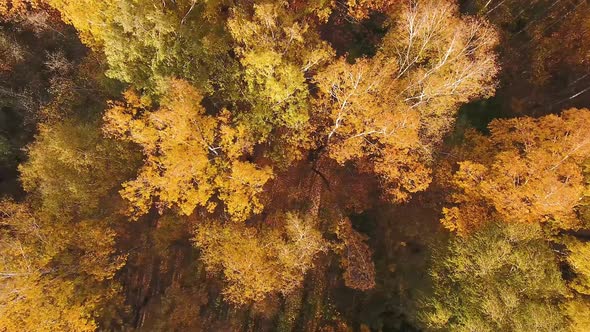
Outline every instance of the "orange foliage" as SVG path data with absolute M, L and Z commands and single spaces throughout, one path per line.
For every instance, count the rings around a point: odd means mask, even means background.
M 418 135 L 421 120 L 417 111 L 409 109 L 396 112 L 393 88 L 391 77 L 397 70 L 396 64 L 380 56 L 373 59 L 362 59 L 351 65 L 340 59 L 315 78 L 324 97 L 318 101 L 319 108 L 328 112 L 332 125 L 326 131 L 330 157 L 342 164 L 350 160 L 369 158 L 374 172 L 382 176 L 390 194 L 397 200 L 405 200 L 409 193 L 424 190 L 430 182 L 429 171 L 420 166 L 426 161 L 422 153 L 422 144 Z
M 349 7 L 348 11 L 349 15 L 356 19 L 366 19 L 371 12 L 386 12 L 392 9 L 394 5 L 400 2 L 399 0 L 347 0 L 348 7 Z
M 337 235 L 342 242 L 341 264 L 344 270 L 344 277 L 345 285 L 351 288 L 361 290 L 367 290 L 375 287 L 375 267 L 372 258 L 372 252 L 368 245 L 365 243 L 366 237 L 354 230 L 352 226 L 351 221 L 347 218 L 345 218 L 338 224 Z
M 147 213 L 155 201 L 159 207 L 179 207 L 181 214 L 190 215 L 198 205 L 212 212 L 216 205 L 212 198 L 217 193 L 226 204 L 227 212 L 236 220 L 244 220 L 252 213 L 258 213 L 263 209 L 258 197 L 262 190 L 262 186 L 273 176 L 269 167 L 259 168 L 249 162 L 236 160 L 240 152 L 250 149 L 252 145 L 239 139 L 240 128 L 232 128 L 221 119 L 205 114 L 205 109 L 200 105 L 202 97 L 190 84 L 182 81 L 172 81 L 160 108 L 151 112 L 149 104 L 132 91 L 126 92 L 126 102 L 112 102 L 111 107 L 104 116 L 105 123 L 104 130 L 109 135 L 135 142 L 143 148 L 145 161 L 136 179 L 123 184 L 122 196 L 132 203 L 131 215 L 136 218 Z
M 2 0 L 0 3 L 0 19 L 10 19 L 18 17 L 23 17 L 27 13 L 38 8 L 41 1 L 35 0 Z
M 551 115 L 536 119 L 526 117 L 506 120 L 494 120 L 489 126 L 491 133 L 486 149 L 493 151 L 488 157 L 474 156 L 475 161 L 467 160 L 459 163 L 459 170 L 453 175 L 452 186 L 455 191 L 451 198 L 453 206 L 444 209 L 442 222 L 446 227 L 464 234 L 485 221 L 497 219 L 507 222 L 550 222 L 556 227 L 566 229 L 580 227 L 575 210 L 584 194 L 584 181 L 582 173 L 582 165 L 586 158 L 590 157 L 590 138 L 587 134 L 590 121 L 590 111 L 586 109 L 572 109 L 563 112 L 561 116 Z
M 380 176 L 387 193 L 395 201 L 406 201 L 412 193 L 425 190 L 431 182 L 431 156 L 433 148 L 439 145 L 444 134 L 451 128 L 458 106 L 476 97 L 490 95 L 494 90 L 493 78 L 498 70 L 493 49 L 497 42 L 496 33 L 485 22 L 470 18 L 459 18 L 457 6 L 441 0 L 431 0 L 403 5 L 392 17 L 396 22 L 385 37 L 378 53 L 370 59 L 362 58 L 351 64 L 340 58 L 315 76 L 320 93 L 315 102 L 321 118 L 317 121 L 324 130 L 318 132 L 321 143 L 328 146 L 330 157 L 342 164 L 348 161 L 363 162 L 369 166 L 368 170 Z

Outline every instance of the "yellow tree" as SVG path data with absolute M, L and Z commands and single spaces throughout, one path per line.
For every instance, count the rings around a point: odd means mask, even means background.
M 234 7 L 227 22 L 227 28 L 232 38 L 233 50 L 240 63 L 240 83 L 242 95 L 235 99 L 238 103 L 235 112 L 236 119 L 251 129 L 255 141 L 268 143 L 271 148 L 268 154 L 276 161 L 283 161 L 284 165 L 302 157 L 301 148 L 310 148 L 310 95 L 309 78 L 314 71 L 333 57 L 333 52 L 329 44 L 321 39 L 317 28 L 318 22 L 311 13 L 297 14 L 292 11 L 287 2 L 267 2 L 253 5 L 247 4 Z
M 46 2 L 51 6 L 57 9 L 60 13 L 64 22 L 72 24 L 76 29 L 80 35 L 82 41 L 92 47 L 98 48 L 102 45 L 104 36 L 104 30 L 109 6 L 113 4 L 114 0 L 97 1 L 91 0 L 70 1 L 66 0 L 47 0 Z M 94 10 L 89 10 L 90 7 Z
M 397 63 L 397 72 L 393 78 L 399 87 L 396 93 L 396 99 L 401 99 L 403 107 L 417 110 L 420 114 L 422 126 L 421 131 L 422 140 L 426 146 L 436 145 L 452 125 L 458 106 L 475 98 L 491 96 L 495 90 L 494 78 L 498 71 L 497 59 L 494 50 L 498 42 L 497 33 L 486 21 L 477 18 L 460 16 L 457 2 L 442 0 L 424 0 L 420 1 L 408 1 L 392 19 L 396 22 L 384 37 L 381 47 L 381 53 Z
M 459 170 L 453 175 L 452 184 L 454 192 L 451 196 L 452 206 L 445 208 L 442 222 L 448 228 L 464 234 L 485 221 L 495 219 L 510 222 L 536 223 L 549 222 L 554 227 L 564 229 L 578 228 L 581 224 L 576 215 L 576 209 L 584 195 L 583 161 L 590 156 L 590 139 L 587 135 L 587 125 L 590 120 L 590 111 L 586 109 L 572 109 L 563 112 L 561 116 L 551 115 L 536 119 L 526 117 L 506 120 L 494 120 L 489 127 L 491 134 L 488 140 L 479 140 L 489 152 L 471 156 L 472 160 L 459 161 Z
M 88 220 L 74 224 L 35 213 L 24 203 L 20 204 L 3 200 L 0 204 L 0 281 L 0 331 L 95 331 L 98 327 L 99 318 L 107 318 L 111 314 L 110 309 L 121 300 L 118 296 L 119 286 L 112 279 L 116 271 L 121 268 L 125 261 L 125 256 L 117 255 L 114 248 L 115 233 L 104 221 Z
M 574 275 L 569 282 L 568 286 L 572 289 L 573 296 L 563 304 L 563 309 L 569 318 L 571 326 L 571 330 L 575 332 L 587 331 L 590 327 L 590 300 L 588 297 L 590 294 L 590 265 L 588 261 L 588 256 L 590 253 L 590 242 L 584 241 L 577 238 L 568 236 L 563 239 L 563 242 L 566 246 L 568 254 L 566 257 L 566 261 L 571 268 Z
M 202 249 L 201 257 L 209 273 L 221 273 L 226 281 L 226 285 L 223 292 L 226 299 L 235 304 L 244 304 L 262 300 L 272 294 L 288 294 L 300 287 L 306 272 L 313 267 L 314 260 L 319 254 L 327 249 L 327 245 L 320 232 L 315 228 L 313 220 L 306 220 L 295 214 L 276 215 L 277 221 L 282 226 L 271 229 L 259 229 L 247 227 L 243 224 L 233 223 L 222 225 L 217 222 L 209 222 L 201 224 L 196 228 L 194 242 Z
M 258 197 L 264 184 L 272 177 L 272 170 L 268 167 L 258 167 L 250 162 L 237 159 L 252 150 L 252 144 L 236 136 L 243 132 L 243 128 L 232 128 L 224 119 L 207 115 L 201 104 L 202 97 L 198 91 L 185 81 L 170 81 L 167 93 L 162 99 L 160 107 L 152 111 L 150 103 L 142 99 L 133 91 L 126 92 L 125 102 L 113 102 L 104 117 L 105 122 L 104 130 L 108 135 L 136 143 L 142 148 L 145 157 L 144 164 L 135 180 L 124 183 L 121 193 L 131 204 L 131 214 L 136 218 L 147 213 L 155 203 L 162 208 L 178 207 L 182 214 L 190 215 L 198 205 L 212 212 L 216 205 L 212 197 L 217 196 L 226 203 L 226 210 L 237 220 L 244 220 L 252 213 L 260 212 L 262 206 Z
M 19 166 L 21 183 L 28 194 L 26 201 L 21 203 L 6 201 L 0 202 L 0 321 L 0 330 L 15 331 L 95 331 L 100 321 L 107 322 L 118 317 L 113 311 L 120 305 L 120 285 L 113 280 L 115 273 L 124 265 L 126 257 L 116 251 L 117 234 L 113 225 L 121 220 L 115 212 L 119 207 L 116 191 L 122 181 L 131 176 L 139 155 L 126 144 L 103 138 L 98 123 L 87 118 L 84 123 L 77 119 L 69 119 L 62 122 L 44 123 L 39 126 L 35 141 L 27 147 L 28 161 Z
M 388 193 L 395 201 L 406 200 L 410 194 L 427 188 L 430 182 L 430 163 L 432 151 L 440 142 L 443 135 L 451 128 L 458 105 L 474 98 L 490 95 L 494 90 L 493 79 L 497 71 L 496 58 L 493 51 L 497 41 L 494 30 L 484 22 L 473 18 L 459 18 L 457 5 L 441 0 L 407 2 L 392 14 L 393 24 L 384 38 L 377 55 L 369 59 L 359 59 L 352 65 L 341 58 L 317 74 L 315 78 L 320 92 L 316 102 L 319 128 L 317 139 L 328 147 L 330 156 L 340 163 L 348 161 L 365 161 L 365 168 L 381 177 Z
M 563 241 L 566 246 L 568 253 L 569 253 L 566 258 L 567 262 L 570 266 L 575 274 L 575 278 L 571 279 L 570 287 L 578 293 L 584 295 L 590 295 L 590 264 L 587 259 L 588 255 L 590 252 L 590 242 L 583 241 L 575 237 L 568 236 L 563 239 Z

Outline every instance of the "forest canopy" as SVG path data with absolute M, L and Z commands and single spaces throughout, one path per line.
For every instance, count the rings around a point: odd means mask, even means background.
M 590 331 L 590 71 L 590 5 L 589 1 L 433 0 L 0 0 L 0 332 L 25 331 L 575 331 Z

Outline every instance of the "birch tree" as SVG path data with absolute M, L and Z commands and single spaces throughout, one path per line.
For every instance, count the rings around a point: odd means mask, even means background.
M 459 162 L 459 169 L 453 176 L 452 185 L 453 193 L 450 198 L 451 205 L 443 210 L 444 217 L 442 221 L 445 226 L 460 233 L 466 233 L 489 220 L 502 220 L 509 223 L 549 223 L 552 227 L 560 229 L 576 229 L 582 225 L 575 212 L 584 196 L 583 162 L 590 156 L 590 139 L 587 135 L 586 125 L 590 122 L 590 112 L 586 109 L 571 109 L 563 112 L 560 116 L 550 115 L 537 119 L 525 117 L 506 120 L 494 120 L 489 127 L 491 135 L 487 140 L 479 140 L 489 152 L 475 155 L 470 159 Z

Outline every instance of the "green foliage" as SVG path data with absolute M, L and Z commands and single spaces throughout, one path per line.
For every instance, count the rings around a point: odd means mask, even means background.
M 241 115 L 252 129 L 265 137 L 273 130 L 284 126 L 299 132 L 309 119 L 309 91 L 306 81 L 306 74 L 328 60 L 333 54 L 331 48 L 320 39 L 317 32 L 306 17 L 294 17 L 283 3 L 254 4 L 253 9 L 237 7 L 228 23 L 228 28 L 235 42 L 234 50 L 239 57 L 243 72 L 243 81 L 248 92 L 245 97 L 251 109 Z
M 120 186 L 121 182 L 130 177 L 138 161 L 138 154 L 127 145 L 103 137 L 100 129 L 95 122 L 86 123 L 73 120 L 67 120 L 61 123 L 41 126 L 35 141 L 27 148 L 29 160 L 20 166 L 21 180 L 25 189 L 38 199 L 38 203 L 43 210 L 51 215 L 66 218 L 77 216 L 90 216 L 96 213 L 102 199 L 109 195 L 115 189 Z
M 222 26 L 215 17 L 210 16 L 212 9 L 206 4 L 188 0 L 155 2 L 148 0 L 133 1 L 123 0 L 111 0 L 99 3 L 101 10 L 89 11 L 85 9 L 95 5 L 91 1 L 71 2 L 59 0 L 49 0 L 70 21 L 79 29 L 88 44 L 96 49 L 102 49 L 109 64 L 108 76 L 157 93 L 167 77 L 177 77 L 187 79 L 205 91 L 223 90 L 228 87 L 226 74 L 236 65 L 228 55 L 228 38 Z
M 563 300 L 567 290 L 552 250 L 545 240 L 539 227 L 534 225 L 491 223 L 466 238 L 460 237 L 454 238 L 449 245 L 447 253 L 434 258 L 431 274 L 433 279 L 433 296 L 425 299 L 426 307 L 423 316 L 425 325 L 435 328 L 445 328 L 455 331 L 558 331 L 566 329 L 566 320 L 558 305 Z
M 107 324 L 112 319 L 118 319 L 116 310 L 121 307 L 120 286 L 113 278 L 116 272 L 124 265 L 126 256 L 118 254 L 114 244 L 118 235 L 112 226 L 121 220 L 112 213 L 118 208 L 115 189 L 127 178 L 137 162 L 138 155 L 126 145 L 103 138 L 96 123 L 68 120 L 40 126 L 36 141 L 27 148 L 29 160 L 19 167 L 22 184 L 29 193 L 33 208 L 25 204 L 5 202 L 0 205 L 2 237 L 0 248 L 2 259 L 0 270 L 7 273 L 0 294 L 0 305 L 5 311 L 0 314 L 7 319 L 0 322 L 0 327 L 11 331 L 17 328 L 29 331 L 95 331 L 100 324 Z

